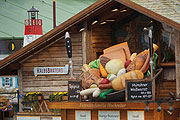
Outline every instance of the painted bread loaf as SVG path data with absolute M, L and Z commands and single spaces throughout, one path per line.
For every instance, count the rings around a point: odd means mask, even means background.
M 95 84 L 99 85 L 99 83 L 104 79 L 100 77 L 100 71 L 97 69 L 89 69 L 88 71 L 83 73 L 79 78 L 81 81 L 82 79 L 82 86 L 84 89 L 91 88 L 89 87 L 93 84 Z
M 150 57 L 149 54 L 149 50 L 144 50 L 144 51 L 138 54 L 134 59 L 128 66 L 126 69 L 128 72 L 134 70 L 139 70 L 144 73 L 148 70 L 149 66 Z M 159 47 L 155 44 L 153 44 L 153 52 L 155 52 L 158 48 Z
M 125 87 L 125 80 L 142 79 L 144 78 L 144 74 L 139 70 L 133 70 L 131 71 L 120 76 L 119 76 L 112 81 L 112 88 L 117 91 L 118 90 L 123 90 Z

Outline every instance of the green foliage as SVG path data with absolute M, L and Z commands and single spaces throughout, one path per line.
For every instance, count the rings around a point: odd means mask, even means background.
M 68 93 L 66 92 L 58 92 L 51 94 L 49 97 L 49 101 L 52 101 L 50 102 L 55 101 L 61 101 L 63 96 L 68 96 Z
M 56 95 L 55 99 L 56 97 L 55 101 L 61 101 L 62 99 L 62 95 L 56 94 Z
M 49 101 L 54 101 L 54 95 L 52 93 L 49 97 Z

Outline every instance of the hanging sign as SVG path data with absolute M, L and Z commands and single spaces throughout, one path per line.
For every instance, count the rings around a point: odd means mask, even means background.
M 128 111 L 127 115 L 128 113 L 128 120 L 144 120 L 144 111 Z
M 39 75 L 43 75 L 58 74 L 68 74 L 68 71 L 69 65 L 66 64 L 65 67 L 35 67 L 34 70 L 34 74 L 35 76 Z
M 98 120 L 120 120 L 120 111 L 105 111 L 99 110 L 98 113 Z
M 76 110 L 75 113 L 75 120 L 91 120 L 91 111 L 87 111 L 83 110 L 85 111 Z

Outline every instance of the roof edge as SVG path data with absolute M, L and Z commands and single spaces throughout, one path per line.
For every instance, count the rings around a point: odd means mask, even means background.
M 16 40 L 19 39 L 17 40 L 22 39 L 23 41 L 24 37 L 0 37 L 0 40 Z

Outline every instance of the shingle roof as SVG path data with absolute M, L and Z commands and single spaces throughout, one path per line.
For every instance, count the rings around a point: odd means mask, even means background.
M 43 21 L 43 32 L 44 34 L 51 30 L 53 27 L 53 0 L 0 0 L 0 37 L 24 37 L 24 28 L 25 30 L 24 24 L 24 20 L 28 18 L 27 10 L 29 10 L 33 6 L 39 10 L 39 19 L 42 19 Z M 56 15 L 57 25 L 59 25 L 79 12 L 92 4 L 98 0 L 56 0 Z
M 131 0 L 131 1 L 136 3 L 137 4 L 141 5 L 141 6 L 150 10 L 161 15 L 174 21 L 178 23 L 180 23 L 180 1 L 178 0 Z

